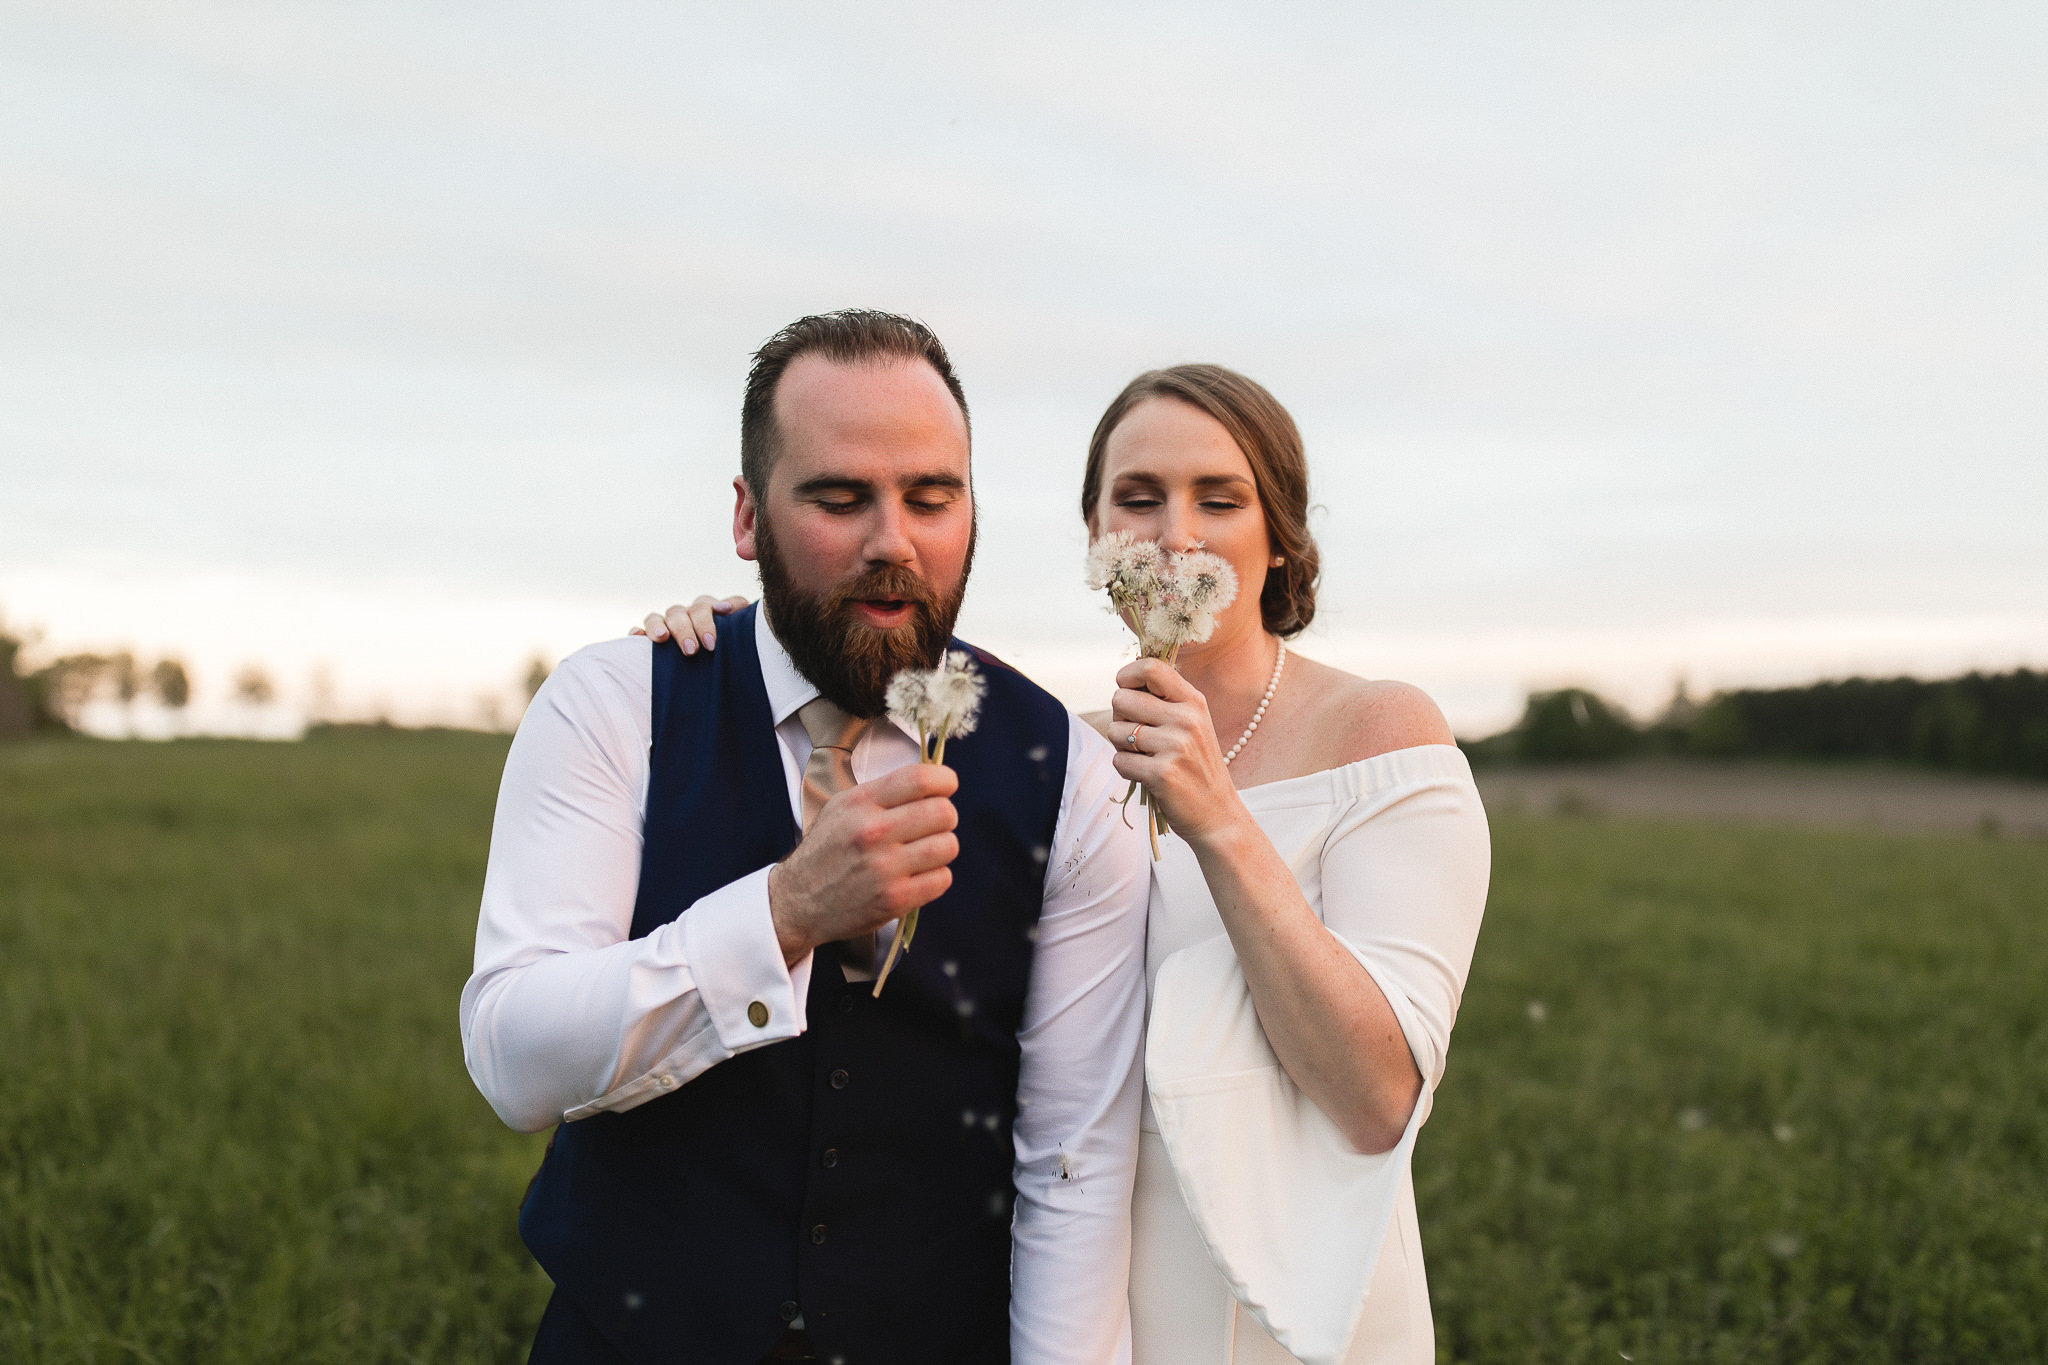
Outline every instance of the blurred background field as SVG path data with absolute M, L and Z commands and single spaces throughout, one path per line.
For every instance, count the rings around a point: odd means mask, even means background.
M 1418 1154 L 1418 1188 L 1442 1361 L 2039 1361 L 2048 1349 L 2048 1003 L 2048 843 L 2006 837 L 1639 821 L 1579 805 L 1495 802 L 1495 885 L 1444 1088 Z M 514 1211 L 541 1144 L 501 1128 L 464 1074 L 454 1014 L 472 935 L 503 737 L 362 727 L 318 730 L 299 745 L 202 740 L 147 745 L 49 737 L 0 746 L 0 1360 L 25 1364 L 520 1361 L 548 1287 L 515 1238 Z
M 456 1024 L 456 997 L 466 973 L 503 737 L 369 731 L 325 734 L 300 744 L 31 742 L 0 747 L 0 1182 L 0 1358 L 12 1362 L 455 1362 L 520 1360 L 548 1286 L 516 1240 L 512 1213 L 540 1144 L 505 1131 L 466 1080 Z

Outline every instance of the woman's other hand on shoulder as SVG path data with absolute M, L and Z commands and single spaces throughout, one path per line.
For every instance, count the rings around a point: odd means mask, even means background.
M 628 633 L 647 636 L 657 644 L 674 636 L 682 653 L 688 655 L 695 654 L 700 644 L 707 651 L 716 649 L 716 618 L 744 608 L 749 604 L 749 599 L 737 595 L 721 599 L 700 594 L 691 604 L 671 606 L 665 614 L 649 614 L 641 625 Z

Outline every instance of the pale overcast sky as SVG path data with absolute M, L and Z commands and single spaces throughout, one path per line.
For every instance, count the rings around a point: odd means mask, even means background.
M 753 591 L 728 535 L 739 388 L 750 349 L 797 314 L 859 304 L 921 315 L 950 343 L 974 405 L 984 547 L 961 630 L 1085 703 L 1120 659 L 1117 630 L 1079 583 L 1078 471 L 1096 414 L 1135 371 L 1214 359 L 1260 378 L 1295 412 L 1309 440 L 1327 568 L 1324 616 L 1302 649 L 1361 672 L 1421 682 L 1469 734 L 1509 719 L 1525 685 L 1587 680 L 1647 709 L 1682 672 L 1697 685 L 2048 662 L 2048 8 L 2018 4 L 1026 6 L 630 3 L 6 4 L 0 22 L 0 610 L 58 647 L 182 651 L 213 698 L 239 663 L 264 661 L 294 699 L 323 666 L 344 709 L 462 721 L 536 650 L 556 657 L 689 590 Z

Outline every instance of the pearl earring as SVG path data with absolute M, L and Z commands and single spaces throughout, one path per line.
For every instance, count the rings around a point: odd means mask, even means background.
M 1276 555 L 1271 559 L 1271 567 L 1282 567 L 1286 562 L 1285 557 Z

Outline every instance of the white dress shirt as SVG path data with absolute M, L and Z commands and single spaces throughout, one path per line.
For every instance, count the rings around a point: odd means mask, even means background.
M 642 939 L 628 938 L 638 890 L 651 742 L 651 641 L 634 636 L 590 646 L 567 658 L 538 693 L 517 730 L 500 787 L 472 972 L 459 1009 L 466 1061 L 475 1083 L 507 1125 L 526 1133 L 607 1111 L 624 1111 L 669 1092 L 731 1056 L 802 1034 L 812 957 L 786 967 L 770 916 L 765 868 L 714 891 Z M 1066 775 L 1047 872 L 1022 1029 L 1014 1176 L 1012 1347 L 1017 1365 L 1098 1365 L 1129 1360 L 1129 1206 L 1135 1164 L 1145 998 L 1145 909 L 1150 880 L 1146 843 L 1114 803 L 1124 790 L 1106 740 L 1070 715 Z M 793 811 L 801 819 L 800 776 L 811 745 L 795 713 L 816 694 L 756 613 L 756 642 Z M 918 760 L 916 737 L 890 721 L 870 727 L 852 755 L 855 777 L 865 783 Z M 747 1017 L 755 1001 L 769 1008 L 763 1027 Z

